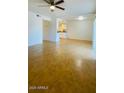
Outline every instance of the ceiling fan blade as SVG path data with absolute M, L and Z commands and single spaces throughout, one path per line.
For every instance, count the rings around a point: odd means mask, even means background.
M 46 3 L 51 4 L 48 0 L 44 0 Z
M 66 9 L 58 6 L 54 6 L 57 8 L 62 9 L 60 10 L 64 10 Z
M 63 1 L 65 0 L 61 0 L 57 2 L 55 2 L 55 5 L 57 5 L 65 2 Z

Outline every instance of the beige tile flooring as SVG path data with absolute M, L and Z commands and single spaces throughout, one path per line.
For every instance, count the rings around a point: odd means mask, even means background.
M 62 40 L 58 43 L 57 43 L 46 41 L 41 45 L 37 45 L 30 47 L 29 48 L 29 64 L 28 62 L 29 68 L 28 66 L 29 72 L 29 93 L 96 93 L 96 60 L 93 58 L 92 53 L 92 46 L 91 42 L 82 41 L 76 40 Z M 33 86 L 33 90 L 32 88 Z

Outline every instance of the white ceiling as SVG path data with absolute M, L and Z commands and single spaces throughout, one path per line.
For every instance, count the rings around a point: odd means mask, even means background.
M 56 8 L 54 12 L 51 12 L 49 9 L 49 7 L 39 7 L 39 5 L 47 5 L 47 3 L 42 0 L 29 0 L 29 11 L 32 11 L 39 14 L 47 16 L 53 16 L 51 15 L 62 18 L 65 17 L 63 18 L 68 18 L 72 17 L 70 18 L 77 16 L 81 16 L 82 14 L 82 16 L 86 15 L 90 15 L 95 14 L 96 10 L 96 0 L 64 0 L 64 3 L 59 5 L 60 6 L 64 7 L 65 9 L 65 11 L 57 9 Z

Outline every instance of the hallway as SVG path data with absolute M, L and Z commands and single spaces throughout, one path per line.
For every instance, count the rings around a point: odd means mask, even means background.
M 92 43 L 87 41 L 73 40 L 62 40 L 58 43 L 51 42 L 47 41 L 44 41 L 42 45 L 37 45 L 30 47 L 29 48 L 29 88 L 29 93 L 96 93 L 96 61 L 92 56 Z M 31 86 L 46 86 L 49 88 L 47 89 L 30 89 Z

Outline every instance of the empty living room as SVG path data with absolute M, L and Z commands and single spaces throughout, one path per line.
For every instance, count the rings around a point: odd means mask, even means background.
M 0 93 L 124 93 L 124 43 L 124 12 L 122 12 L 124 9 L 124 0 L 1 0 L 0 5 L 0 21 L 1 25 L 0 28 L 0 39 L 1 43 L 0 50 Z
M 29 93 L 96 93 L 96 51 L 96 42 L 95 38 L 96 30 L 96 1 L 94 0 L 29 0 L 28 11 L 28 55 L 28 87 Z

